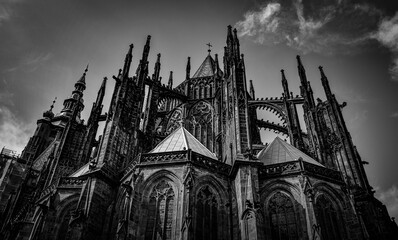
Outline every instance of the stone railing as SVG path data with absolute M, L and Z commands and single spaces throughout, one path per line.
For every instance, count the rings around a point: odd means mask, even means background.
M 228 175 L 230 172 L 232 167 L 230 165 L 223 163 L 219 161 L 188 150 L 182 151 L 169 152 L 157 153 L 150 153 L 142 154 L 138 164 L 142 165 L 146 165 L 167 163 L 190 162 L 197 165 L 207 168 L 219 173 Z
M 155 164 L 171 162 L 188 161 L 188 151 L 177 151 L 173 152 L 153 153 L 142 154 L 140 160 L 139 159 L 140 164 Z
M 59 186 L 60 187 L 77 187 L 81 187 L 85 181 L 85 179 L 78 178 L 74 177 L 63 177 L 60 179 Z
M 292 161 L 290 162 L 286 162 L 278 164 L 269 165 L 261 167 L 259 171 L 259 175 L 263 177 L 270 177 L 284 175 L 300 172 L 302 170 L 299 161 Z
M 230 172 L 232 167 L 230 165 L 226 164 L 214 159 L 209 158 L 197 153 L 193 152 L 192 152 L 190 160 L 195 163 L 199 165 L 212 170 L 219 173 L 228 175 Z
M 262 178 L 272 178 L 277 176 L 293 174 L 303 173 L 314 176 L 334 181 L 339 182 L 343 182 L 342 178 L 341 173 L 335 170 L 327 168 L 310 163 L 300 160 L 296 160 L 298 161 L 293 161 L 275 164 L 270 165 L 262 166 L 259 171 L 259 176 Z
M 330 180 L 341 182 L 343 182 L 343 180 L 342 176 L 340 172 L 332 169 L 327 168 L 312 164 L 311 163 L 303 162 L 303 168 L 304 170 L 312 175 L 314 175 L 320 177 L 326 178 Z

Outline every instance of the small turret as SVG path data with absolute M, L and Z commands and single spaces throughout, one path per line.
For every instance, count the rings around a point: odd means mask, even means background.
M 170 71 L 169 79 L 168 82 L 168 86 L 166 86 L 170 89 L 172 89 L 173 83 L 173 71 Z
M 188 59 L 186 69 L 186 79 L 189 79 L 190 77 L 191 64 L 190 63 L 190 57 L 188 57 Z
M 255 99 L 255 92 L 253 84 L 253 81 L 251 80 L 249 81 L 250 87 L 250 95 L 252 99 Z
M 55 96 L 55 99 L 53 101 L 51 107 L 50 105 L 50 109 L 44 112 L 43 115 L 44 118 L 47 119 L 51 120 L 54 116 L 54 113 L 52 111 L 53 108 L 57 98 Z
M 75 84 L 75 89 L 72 93 L 72 96 L 64 100 L 64 107 L 61 111 L 61 115 L 71 116 L 73 111 L 76 110 L 78 115 L 84 109 L 83 98 L 83 92 L 86 88 L 85 80 L 86 74 L 88 70 L 88 64 L 82 76 Z M 78 102 L 79 106 L 75 107 L 75 102 Z
M 155 64 L 153 78 L 154 81 L 158 81 L 159 79 L 161 65 L 160 60 L 161 55 L 159 52 L 157 55 L 157 60 Z
M 124 66 L 122 72 L 122 76 L 124 77 L 128 77 L 129 72 L 132 60 L 133 57 L 132 52 L 134 46 L 135 45 L 131 44 L 130 43 L 128 53 L 126 54 Z
M 282 84 L 284 92 L 284 97 L 287 99 L 291 98 L 290 97 L 289 89 L 287 80 L 286 79 L 285 74 L 283 69 L 281 70 L 282 80 Z

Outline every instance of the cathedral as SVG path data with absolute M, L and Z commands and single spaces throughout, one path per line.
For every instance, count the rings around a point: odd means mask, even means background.
M 315 98 L 301 58 L 297 55 L 297 65 L 300 82 L 300 95 L 294 96 L 290 90 L 283 69 L 281 73 L 282 96 L 258 97 L 252 81 L 247 82 L 244 56 L 241 52 L 236 30 L 228 26 L 223 56 L 212 55 L 210 51 L 196 71 L 191 73 L 191 64 L 188 56 L 185 77 L 178 86 L 173 86 L 173 73 L 169 75 L 167 84 L 163 83 L 160 75 L 161 57 L 159 53 L 153 69 L 148 69 L 151 36 L 147 37 L 135 74 L 131 69 L 134 45 L 130 45 L 122 67 L 112 79 L 115 83 L 108 111 L 103 111 L 103 102 L 108 79 L 104 78 L 87 121 L 80 117 L 85 107 L 84 100 L 87 69 L 74 85 L 71 95 L 63 101 L 63 110 L 55 114 L 52 106 L 37 122 L 37 128 L 19 158 L 26 166 L 25 175 L 15 193 L 11 194 L 0 216 L 0 238 L 7 240 L 21 239 L 32 240 L 203 240 L 284 240 L 397 239 L 398 227 L 390 218 L 385 206 L 374 197 L 374 191 L 368 181 L 361 158 L 346 126 L 342 112 L 345 103 L 339 103 L 333 93 L 324 70 L 319 66 L 320 78 L 326 96 L 325 100 Z M 260 129 L 276 131 L 282 138 L 276 137 L 270 144 L 263 144 Z M 258 110 L 268 111 L 280 119 L 280 124 L 257 118 Z M 104 125 L 103 132 L 99 132 L 99 123 Z M 298 107 L 302 108 L 303 116 L 299 115 Z M 301 127 L 303 117 L 306 131 Z

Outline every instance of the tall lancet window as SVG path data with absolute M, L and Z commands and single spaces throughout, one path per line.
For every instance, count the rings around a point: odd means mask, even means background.
M 316 203 L 316 215 L 318 223 L 321 227 L 321 231 L 322 239 L 329 240 L 334 240 L 343 239 L 342 232 L 339 224 L 339 220 L 338 213 L 333 205 L 329 199 L 323 195 L 322 195 L 317 198 Z
M 271 228 L 272 240 L 288 240 L 299 239 L 297 228 L 297 222 L 295 217 L 295 213 L 292 200 L 285 194 L 280 192 L 276 192 L 269 201 L 268 207 L 270 216 Z
M 219 222 L 217 217 L 218 209 L 218 205 L 217 198 L 208 186 L 206 186 L 200 190 L 197 196 L 196 203 L 196 215 L 195 240 L 214 240 L 218 239 L 217 236 L 218 226 Z
M 173 220 L 175 213 L 175 207 L 174 205 L 175 195 L 173 190 L 169 183 L 164 180 L 156 185 L 152 191 L 149 201 L 148 208 L 148 217 L 145 235 L 145 240 L 167 240 L 172 239 L 172 232 Z

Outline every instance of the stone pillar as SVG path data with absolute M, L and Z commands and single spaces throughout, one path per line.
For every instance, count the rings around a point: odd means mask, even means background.
M 259 186 L 258 175 L 258 168 L 260 165 L 259 161 L 249 160 L 250 156 L 243 161 L 236 161 L 234 165 L 234 170 L 236 171 L 235 178 L 235 187 L 240 229 L 241 233 L 241 240 L 265 240 L 263 216 L 260 206 Z

